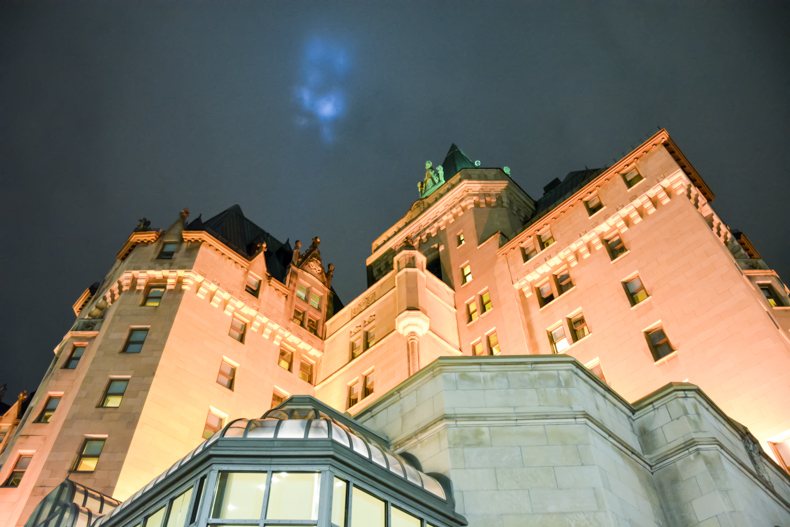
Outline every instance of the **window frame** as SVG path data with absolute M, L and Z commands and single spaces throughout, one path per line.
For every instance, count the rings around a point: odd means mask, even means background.
M 533 237 L 530 237 L 525 244 L 520 246 L 522 259 L 522 263 L 526 263 L 532 260 L 538 255 L 540 251 L 535 247 L 535 241 Z
M 635 167 L 630 170 L 621 174 L 622 179 L 627 189 L 630 190 L 640 183 L 645 180 L 644 175 Z M 633 174 L 636 174 L 636 178 L 628 177 Z
M 538 232 L 536 236 L 538 243 L 539 250 L 543 251 L 550 247 L 556 243 L 556 239 L 551 231 L 550 226 Z
M 305 357 L 300 357 L 299 366 L 298 377 L 305 382 L 306 382 L 314 386 L 315 382 L 315 363 L 304 358 Z M 304 368 L 305 365 L 309 367 L 309 371 L 306 378 L 303 377 L 303 373 L 305 373 Z
M 459 266 L 460 275 L 461 279 L 461 285 L 465 285 L 469 283 L 473 280 L 473 276 L 470 263 L 467 262 Z
M 493 310 L 493 303 L 491 298 L 491 294 L 489 289 L 485 289 L 479 294 L 481 316 L 486 314 Z M 488 300 L 486 302 L 486 296 Z
M 584 205 L 589 218 L 593 216 L 605 208 L 605 206 L 602 201 L 598 192 L 596 191 L 583 200 Z M 599 206 L 591 206 L 591 202 L 595 201 L 596 199 Z
M 551 349 L 553 354 L 561 354 L 571 346 L 571 342 L 568 336 L 567 331 L 568 331 L 564 324 L 561 322 L 549 327 L 547 330 L 548 337 Z M 561 330 L 563 337 L 560 339 L 556 339 L 554 334 L 557 330 Z M 559 344 L 565 341 L 565 345 L 559 350 Z
M 655 362 L 658 362 L 674 354 L 677 350 L 672 345 L 664 329 L 663 325 L 659 323 L 647 329 L 643 333 L 647 342 L 651 354 Z M 663 339 L 656 343 L 651 336 L 659 332 L 663 335 Z M 666 349 L 659 349 L 660 346 L 666 346 Z
M 148 286 L 145 291 L 145 294 L 141 305 L 144 307 L 159 307 L 161 304 L 165 295 L 167 289 L 165 285 L 161 284 L 154 284 Z M 161 295 L 157 296 L 152 296 L 153 291 L 161 291 Z
M 63 393 L 49 393 L 46 400 L 34 422 L 34 423 L 47 424 L 51 422 L 63 396 Z M 49 408 L 50 404 L 54 401 L 54 408 Z
M 603 239 L 604 245 L 611 262 L 618 259 L 629 252 L 629 250 L 625 244 L 621 234 L 618 232 Z M 619 241 L 619 244 L 612 242 Z
M 459 231 L 456 235 L 456 247 L 460 247 L 464 245 L 465 243 L 465 237 L 463 231 Z
M 787 307 L 787 303 L 771 282 L 756 282 L 757 287 L 763 297 L 764 301 L 773 309 Z
M 259 297 L 262 281 L 260 277 L 251 273 L 248 273 L 245 278 L 245 286 L 244 288 L 245 292 L 255 297 Z
M 140 354 L 150 331 L 150 327 L 130 327 L 124 344 L 120 353 L 136 354 Z M 133 340 L 132 338 L 135 333 L 139 333 L 141 332 L 145 332 L 141 340 Z M 129 347 L 139 344 L 139 350 L 135 351 L 130 351 Z
M 236 375 L 238 364 L 231 361 L 225 357 L 223 357 L 217 374 L 216 383 L 225 388 L 231 391 L 234 391 L 235 385 Z M 227 365 L 230 369 L 229 373 L 223 372 L 223 367 Z
M 106 436 L 100 437 L 88 436 L 84 436 L 82 445 L 78 452 L 77 458 L 73 464 L 71 472 L 80 473 L 90 473 L 95 472 L 102 453 L 106 444 L 108 437 Z M 101 443 L 98 453 L 95 455 L 88 456 L 86 453 L 89 443 Z M 94 467 L 88 470 L 80 469 L 80 466 L 84 460 L 89 460 L 91 459 L 95 459 Z
M 102 398 L 97 407 L 100 408 L 109 408 L 114 409 L 120 407 L 124 398 L 130 382 L 131 377 L 110 377 L 103 392 Z M 113 387 L 114 383 L 123 383 L 123 390 L 118 393 L 111 393 L 110 391 Z M 117 405 L 115 401 L 117 397 Z
M 470 349 L 472 353 L 472 356 L 485 356 L 485 348 L 482 339 L 477 339 L 470 344 Z M 479 353 L 477 352 L 479 349 Z
M 501 355 L 501 342 L 495 329 L 486 334 L 486 345 L 488 352 L 488 354 L 494 356 Z
M 587 337 L 591 334 L 591 330 L 584 314 L 582 311 L 578 311 L 566 317 L 566 321 L 569 331 L 572 343 L 574 344 Z M 579 337 L 578 330 L 574 325 L 574 321 L 579 319 L 582 320 L 585 333 Z
M 279 348 L 277 363 L 279 367 L 289 372 L 293 373 L 293 367 L 295 351 L 286 347 L 282 345 Z M 287 362 L 286 360 L 287 367 L 283 366 L 283 357 L 287 357 Z
M 466 312 L 467 324 L 471 324 L 480 318 L 479 307 L 477 303 L 477 297 L 475 297 L 470 300 L 466 302 Z
M 644 303 L 646 301 L 651 297 L 645 286 L 644 282 L 639 274 L 634 274 L 629 278 L 620 282 L 632 308 Z M 636 280 L 639 281 L 641 288 L 633 293 L 632 293 L 627 285 Z M 640 299 L 638 297 L 643 291 L 644 297 Z
M 180 241 L 163 241 L 162 245 L 156 259 L 171 260 L 174 256 L 178 250 L 180 246 Z M 169 246 L 174 246 L 173 250 L 165 250 Z
M 73 343 L 72 348 L 68 356 L 63 365 L 62 369 L 74 370 L 78 367 L 85 352 L 88 344 L 80 343 Z M 78 349 L 79 351 L 79 355 L 75 357 Z
M 244 344 L 246 337 L 247 328 L 248 324 L 247 321 L 237 316 L 231 316 L 231 321 L 230 326 L 228 331 L 228 335 L 234 340 L 242 344 Z M 235 326 L 240 325 L 240 328 Z
M 18 488 L 20 485 L 33 459 L 34 453 L 26 452 L 20 452 L 17 457 L 11 470 L 7 478 L 3 482 L 0 488 Z M 20 463 L 24 463 L 24 466 L 20 468 Z
M 207 413 L 202 434 L 202 438 L 206 440 L 212 437 L 224 427 L 227 423 L 228 415 L 210 405 Z M 215 429 L 214 425 L 209 423 L 209 418 L 216 417 L 219 421 L 219 425 Z

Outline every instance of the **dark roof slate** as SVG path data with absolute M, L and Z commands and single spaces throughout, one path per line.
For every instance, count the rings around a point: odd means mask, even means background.
M 558 184 L 553 181 L 546 185 L 544 193 L 536 203 L 536 211 L 533 221 L 537 219 L 566 199 L 600 174 L 606 169 L 604 168 L 597 168 L 595 169 L 588 169 L 569 172 Z

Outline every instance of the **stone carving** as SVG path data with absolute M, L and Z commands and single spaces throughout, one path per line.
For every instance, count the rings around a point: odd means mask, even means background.
M 442 164 L 434 168 L 432 163 L 429 159 L 425 164 L 425 168 L 426 170 L 424 178 L 422 182 L 418 182 L 418 190 L 420 194 L 420 198 L 425 198 L 431 194 L 445 182 Z
M 137 231 L 145 231 L 150 230 L 150 226 L 151 222 L 147 218 L 143 217 L 139 219 L 137 224 L 134 230 Z

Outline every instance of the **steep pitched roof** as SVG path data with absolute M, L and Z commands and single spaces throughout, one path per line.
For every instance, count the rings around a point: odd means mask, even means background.
M 446 180 L 452 177 L 462 169 L 467 168 L 474 168 L 474 164 L 461 150 L 454 142 L 449 149 L 442 164 L 445 180 Z
M 556 179 L 551 182 L 544 187 L 544 193 L 536 203 L 536 211 L 534 219 L 539 218 L 600 174 L 606 169 L 604 168 L 597 168 L 595 169 L 586 169 L 569 172 L 562 180 Z

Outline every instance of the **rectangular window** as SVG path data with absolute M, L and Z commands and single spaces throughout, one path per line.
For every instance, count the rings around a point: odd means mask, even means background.
M 168 518 L 165 527 L 183 527 L 186 523 L 187 517 L 189 513 L 189 507 L 193 490 L 191 487 L 172 500 L 169 510 Z
M 224 427 L 225 416 L 211 408 L 210 408 L 208 412 L 202 435 L 203 439 L 208 439 Z
M 75 344 L 72 348 L 71 354 L 69 356 L 63 367 L 65 369 L 75 369 L 84 353 L 86 346 L 79 344 Z
M 467 314 L 467 321 L 472 322 L 478 319 L 479 315 L 478 311 L 477 300 L 473 299 L 466 304 Z
M 320 309 L 321 305 L 322 297 L 323 296 L 319 294 L 311 291 L 309 295 L 309 305 L 314 308 L 316 309 Z
M 164 242 L 157 259 L 172 259 L 174 255 L 178 248 L 179 244 L 178 242 Z
M 123 353 L 137 353 L 141 352 L 144 343 L 147 337 L 149 330 L 148 328 L 132 328 L 129 332 L 127 339 L 122 350 Z
M 157 307 L 160 305 L 165 292 L 165 286 L 151 286 L 147 290 L 143 305 L 147 307 Z
M 220 367 L 216 381 L 219 384 L 229 389 L 229 390 L 233 390 L 235 381 L 236 370 L 236 366 L 227 361 L 223 359 Z
M 646 300 L 649 296 L 641 281 L 640 277 L 637 276 L 622 283 L 632 307 Z
M 331 516 L 331 527 L 344 527 L 346 524 L 347 500 L 347 494 L 348 486 L 347 482 L 334 476 L 333 481 L 332 497 Z
M 295 308 L 293 314 L 292 321 L 299 326 L 304 326 L 305 318 L 305 313 L 302 309 Z
M 540 285 L 536 287 L 536 296 L 540 307 L 542 307 L 554 300 L 555 296 L 550 282 L 547 281 Z
M 367 350 L 374 345 L 376 337 L 375 332 L 375 328 L 370 327 L 363 332 L 363 350 Z
M 629 189 L 636 185 L 636 184 L 640 182 L 645 178 L 635 169 L 621 175 L 622 176 L 627 188 Z
M 541 250 L 543 250 L 554 244 L 555 240 L 550 230 L 548 230 L 543 233 L 538 235 L 538 242 Z
M 318 335 L 318 320 L 314 318 L 310 317 L 307 317 L 307 329 L 311 334 Z
M 259 278 L 251 274 L 248 274 L 245 281 L 245 291 L 253 296 L 258 297 L 260 291 L 261 281 Z
M 352 501 L 350 527 L 385 527 L 386 503 L 380 499 L 362 490 L 355 486 L 352 486 Z
M 271 407 L 273 408 L 278 406 L 284 402 L 287 396 L 281 392 L 275 389 L 273 392 L 272 397 Z
M 81 449 L 74 465 L 73 471 L 78 472 L 91 472 L 95 471 L 98 462 L 106 440 L 105 438 L 85 438 Z
M 267 502 L 266 515 L 266 520 L 288 520 L 288 525 L 299 522 L 304 525 L 316 525 L 315 521 L 318 516 L 321 473 L 282 472 L 273 474 L 271 480 L 271 486 Z M 313 523 L 303 523 L 311 520 Z
M 118 408 L 122 401 L 130 379 L 111 379 L 106 388 L 100 407 L 109 408 Z
M 496 332 L 492 332 L 486 336 L 488 346 L 489 354 L 492 355 L 500 355 L 501 351 L 499 340 Z
M 358 337 L 351 340 L 350 343 L 351 358 L 353 359 L 359 356 L 363 351 L 362 344 L 361 346 L 361 341 Z
M 32 459 L 32 455 L 27 455 L 23 454 L 18 457 L 14 466 L 9 476 L 3 484 L 2 487 L 11 487 L 15 488 L 18 487 Z
M 570 346 L 566 335 L 564 326 L 560 325 L 550 330 L 549 329 L 548 334 L 551 347 L 554 353 L 561 353 Z
M 61 399 L 61 395 L 55 395 L 48 397 L 44 406 L 42 410 L 38 416 L 35 422 L 38 423 L 49 423 L 51 420 L 56 410 Z
M 469 283 L 472 279 L 472 275 L 471 268 L 469 264 L 465 264 L 460 268 L 461 276 L 461 283 L 464 284 Z
M 302 284 L 298 284 L 296 288 L 296 297 L 303 301 L 307 301 L 308 289 L 308 287 Z
M 591 216 L 602 209 L 603 205 L 597 193 L 587 199 L 583 201 L 586 209 L 589 216 Z
M 279 351 L 278 364 L 280 367 L 288 371 L 292 371 L 293 357 L 293 352 L 285 348 L 281 347 Z
M 532 240 L 529 240 L 527 244 L 521 247 L 521 252 L 523 261 L 526 262 L 530 260 L 536 256 L 538 252 L 536 249 Z
M 482 341 L 478 340 L 471 344 L 472 353 L 476 356 L 480 356 L 484 355 L 484 347 Z
M 363 399 L 373 394 L 375 381 L 374 373 L 372 371 L 364 375 L 363 382 L 363 386 L 362 397 Z
M 458 247 L 462 246 L 465 242 L 465 238 L 463 232 L 459 232 L 456 236 L 456 240 L 457 246 Z
M 657 327 L 657 328 L 644 332 L 650 349 L 655 361 L 656 361 L 670 354 L 674 351 L 662 327 Z
M 313 384 L 314 380 L 314 364 L 303 359 L 300 360 L 299 373 L 299 378 L 304 381 L 308 383 Z
M 557 286 L 558 296 L 563 294 L 572 288 L 574 285 L 570 276 L 568 270 L 560 270 L 554 277 Z
M 623 242 L 621 237 L 618 235 L 612 237 L 604 240 L 607 251 L 611 260 L 614 260 L 627 252 L 627 250 Z
M 486 313 L 492 310 L 493 307 L 491 299 L 490 292 L 486 290 L 480 295 L 480 299 L 481 309 L 482 313 Z
M 758 285 L 759 288 L 769 305 L 774 308 L 777 307 L 784 307 L 785 305 L 784 301 L 771 284 L 763 283 Z
M 228 335 L 239 342 L 244 343 L 247 325 L 244 321 L 235 317 L 232 317 Z
M 360 398 L 360 385 L 358 380 L 349 385 L 348 384 L 347 404 L 347 408 L 351 408 L 359 402 Z
M 568 324 L 571 330 L 571 336 L 573 341 L 575 342 L 585 337 L 590 334 L 590 332 L 583 314 L 580 313 L 568 318 Z
M 210 517 L 214 519 L 251 520 L 258 520 L 262 515 L 264 500 L 267 484 L 267 472 L 231 472 L 221 471 L 217 479 L 217 485 L 211 508 Z

